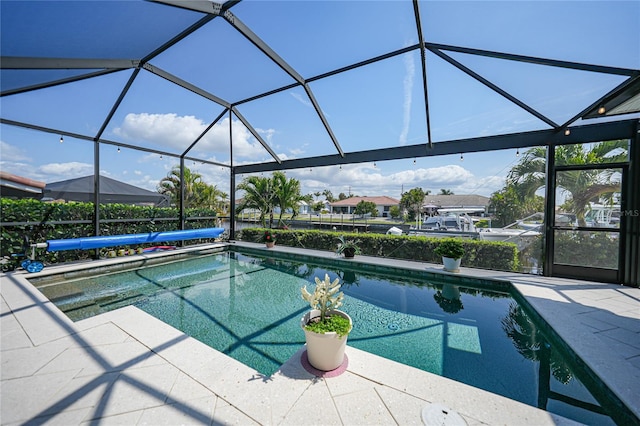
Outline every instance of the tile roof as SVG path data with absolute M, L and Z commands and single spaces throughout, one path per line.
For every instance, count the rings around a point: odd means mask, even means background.
M 474 207 L 481 206 L 485 207 L 489 205 L 490 198 L 483 196 L 474 194 L 462 195 L 448 195 L 434 194 L 425 196 L 423 203 L 426 205 L 433 205 L 439 207 Z
M 392 197 L 384 196 L 379 196 L 369 197 L 365 196 L 361 197 L 359 196 L 350 197 L 342 200 L 335 201 L 329 204 L 333 207 L 338 206 L 355 206 L 361 201 L 372 202 L 377 205 L 398 205 L 400 201 Z

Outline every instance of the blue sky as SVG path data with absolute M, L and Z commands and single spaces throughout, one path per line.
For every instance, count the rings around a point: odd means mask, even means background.
M 437 2 L 420 2 L 424 38 L 431 42 L 577 62 L 640 69 L 640 1 Z M 305 79 L 381 54 L 415 44 L 417 39 L 411 1 L 249 1 L 240 2 L 231 11 Z M 19 56 L 140 57 L 143 50 L 158 46 L 162 35 L 172 34 L 200 17 L 194 13 L 146 2 L 22 2 L 2 1 L 2 56 Z M 314 95 L 345 152 L 423 143 L 427 140 L 419 52 L 415 51 L 309 84 Z M 400 197 L 400 191 L 418 187 L 436 192 L 447 188 L 458 194 L 489 195 L 503 186 L 505 175 L 518 159 L 515 150 L 471 154 L 426 158 L 288 171 L 287 175 L 302 180 L 304 194 L 330 188 L 331 192 Z M 151 64 L 193 83 L 231 103 L 294 81 L 223 20 L 219 18 L 152 60 Z M 220 106 L 143 70 L 102 135 L 106 139 L 178 154 L 194 140 L 222 110 Z M 429 52 L 427 74 L 432 138 L 434 142 L 549 128 L 547 125 Z M 450 53 L 454 58 L 560 124 L 624 81 L 619 77 Z M 80 134 L 95 136 L 131 72 L 122 72 L 0 99 L 1 117 Z M 239 110 L 282 159 L 335 154 L 335 150 L 303 89 L 297 88 L 238 106 Z M 67 136 L 60 145 L 59 136 L 2 125 L 0 129 L 0 167 L 6 172 L 50 182 L 93 174 L 93 144 Z M 174 158 L 102 145 L 100 152 L 100 170 L 104 175 L 152 190 L 178 161 Z M 230 163 L 228 115 L 191 152 L 195 156 L 226 164 Z M 234 164 L 271 161 L 270 156 L 240 122 L 232 117 Z M 229 172 L 222 167 L 190 162 L 186 165 L 202 174 L 206 181 L 228 192 Z M 2 70 L 3 90 L 13 82 L 14 71 Z M 36 81 L 45 72 L 30 71 Z M 129 31 L 141 37 L 138 42 Z

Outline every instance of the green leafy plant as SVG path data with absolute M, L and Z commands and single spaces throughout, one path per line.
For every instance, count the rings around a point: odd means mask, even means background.
M 359 246 L 360 240 L 345 240 L 345 237 L 343 235 L 337 238 L 341 241 L 339 242 L 336 252 L 338 254 L 342 254 L 346 251 L 351 251 L 355 254 L 361 254 L 361 250 Z
M 0 204 L 3 226 L 0 226 L 0 259 L 22 252 L 23 239 L 26 235 L 33 243 L 56 239 L 65 239 L 85 237 L 95 235 L 95 230 L 91 222 L 94 214 L 94 204 L 87 202 L 47 203 L 31 199 L 16 200 L 0 197 Z M 115 203 L 113 204 L 100 204 L 100 236 L 169 231 L 180 229 L 179 212 L 176 208 L 137 206 Z M 43 250 L 37 250 L 37 259 L 52 264 L 89 259 L 93 256 L 94 250 L 73 250 L 54 252 L 47 252 Z M 190 209 L 185 209 L 188 229 L 199 229 L 212 226 L 212 217 L 216 216 L 215 211 L 206 209 Z M 200 244 L 206 240 L 191 240 L 190 244 Z M 121 248 L 131 248 L 126 245 Z
M 275 243 L 276 241 L 276 235 L 270 229 L 266 229 L 263 233 L 261 237 L 261 241 L 267 243 Z
M 455 259 L 459 259 L 464 256 L 465 252 L 462 242 L 458 240 L 454 239 L 444 239 L 437 246 L 434 251 L 438 255 L 444 257 Z
M 323 281 L 315 277 L 316 286 L 314 292 L 310 293 L 305 286 L 301 288 L 302 298 L 307 301 L 312 309 L 316 309 L 320 311 L 320 316 L 311 320 L 305 327 L 307 330 L 323 334 L 327 332 L 334 332 L 341 336 L 347 335 L 351 330 L 351 326 L 348 319 L 338 315 L 328 315 L 329 311 L 336 309 L 342 305 L 344 297 L 344 293 L 339 291 L 341 286 L 337 277 L 332 283 L 327 273 Z
M 363 254 L 424 262 L 436 263 L 440 261 L 442 257 L 435 254 L 434 249 L 442 242 L 442 238 L 404 235 L 398 236 L 368 233 L 344 233 L 345 237 L 359 240 L 359 246 Z M 466 266 L 487 269 L 507 271 L 519 271 L 519 252 L 515 243 L 465 239 L 461 241 L 465 250 L 464 261 Z M 312 230 L 278 230 L 277 245 L 327 251 L 335 253 L 336 249 L 336 233 L 332 231 Z M 265 228 L 245 228 L 240 231 L 237 239 L 247 241 L 258 241 Z M 540 241 L 528 248 L 529 252 L 528 257 L 534 256 L 540 252 Z
M 462 301 L 458 298 L 451 299 L 444 297 L 443 292 L 439 290 L 433 295 L 434 299 L 443 311 L 449 313 L 454 314 L 458 312 L 464 308 Z

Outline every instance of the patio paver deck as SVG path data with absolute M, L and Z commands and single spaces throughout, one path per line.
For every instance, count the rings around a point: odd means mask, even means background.
M 469 425 L 492 424 L 570 424 L 574 422 L 542 410 L 451 380 L 348 347 L 349 366 L 347 372 L 337 377 L 320 379 L 307 372 L 299 362 L 303 347 L 273 375 L 266 377 L 131 306 L 73 323 L 26 280 L 26 273 L 18 272 L 1 276 L 1 425 L 26 424 L 241 424 L 287 425 L 310 424 L 334 425 L 347 424 L 422 424 L 421 411 L 431 403 L 442 404 L 460 413 Z M 510 280 L 539 313 L 628 406 L 640 417 L 640 290 L 613 285 L 462 268 L 462 273 L 480 277 Z M 359 261 L 423 269 L 440 270 L 442 266 L 388 259 L 360 257 Z M 73 265 L 46 268 L 41 274 L 80 267 Z M 91 267 L 121 259 L 89 262 Z M 276 247 L 276 250 L 301 252 L 299 248 Z M 334 257 L 333 253 L 309 251 L 315 255 Z M 235 244 L 258 247 L 250 243 Z

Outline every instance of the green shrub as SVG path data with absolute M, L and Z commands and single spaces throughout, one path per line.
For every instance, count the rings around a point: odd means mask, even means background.
M 24 252 L 26 236 L 30 242 L 43 242 L 56 239 L 66 239 L 86 237 L 95 235 L 93 222 L 94 212 L 94 204 L 85 202 L 47 203 L 32 199 L 12 199 L 0 198 L 2 225 L 0 229 L 0 257 L 7 257 Z M 117 235 L 168 231 L 180 229 L 179 212 L 176 208 L 160 208 L 149 206 L 137 206 L 125 204 L 105 204 L 100 206 L 100 235 Z M 42 249 L 38 249 L 37 258 L 47 264 L 87 259 L 95 255 L 95 250 L 73 250 L 47 253 Z M 204 209 L 186 209 L 185 213 L 187 217 L 211 217 L 216 215 L 215 211 Z M 212 220 L 188 220 L 187 229 L 198 229 L 216 226 Z M 130 248 L 129 245 L 102 250 L 103 252 L 120 248 Z M 197 244 L 201 240 L 191 240 L 188 244 Z
M 438 255 L 449 258 L 454 259 L 460 259 L 464 256 L 465 252 L 463 245 L 460 239 L 450 238 L 443 238 L 440 242 L 434 251 Z
M 359 239 L 359 246 L 363 255 L 402 259 L 432 263 L 441 263 L 441 256 L 435 253 L 436 248 L 443 239 L 433 237 L 355 233 L 312 230 L 276 230 L 279 245 L 335 252 L 339 243 L 338 236 L 343 235 L 345 239 Z M 466 239 L 460 239 L 465 252 L 462 258 L 462 263 L 468 267 L 506 271 L 518 271 L 518 251 L 515 243 L 485 241 Z M 264 232 L 264 228 L 245 228 L 237 234 L 237 239 L 253 242 Z

